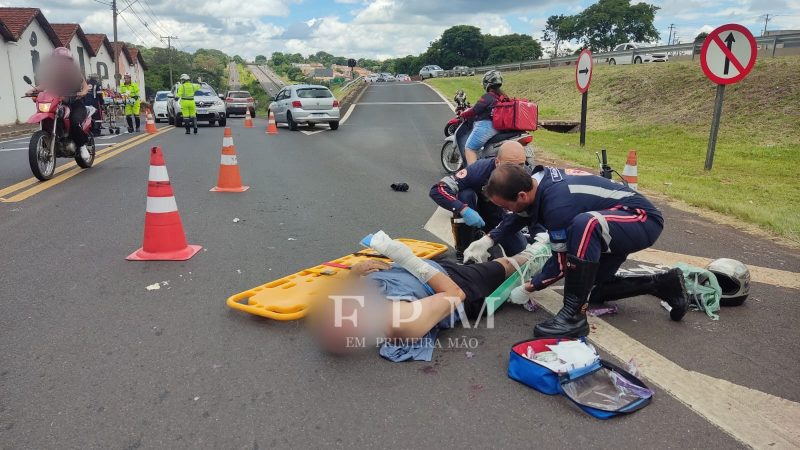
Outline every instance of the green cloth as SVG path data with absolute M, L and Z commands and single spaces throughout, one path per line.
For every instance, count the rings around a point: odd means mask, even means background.
M 695 308 L 705 312 L 712 320 L 718 320 L 719 317 L 717 313 L 720 308 L 720 302 L 722 291 L 715 275 L 711 272 L 705 269 L 696 267 L 683 263 L 678 263 L 673 266 L 682 270 L 684 279 L 685 286 L 690 300 Z

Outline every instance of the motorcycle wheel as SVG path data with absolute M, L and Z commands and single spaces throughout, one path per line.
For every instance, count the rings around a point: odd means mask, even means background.
M 458 126 L 458 124 L 447 124 L 444 129 L 444 133 L 445 137 L 450 136 L 454 134 Z
M 90 136 L 88 141 L 86 145 L 90 155 L 89 161 L 85 161 L 81 156 L 80 151 L 76 151 L 75 160 L 78 166 L 85 169 L 92 167 L 95 157 L 96 147 L 94 137 Z
M 461 156 L 454 143 L 449 141 L 445 142 L 441 150 L 441 159 L 442 165 L 445 171 L 450 174 L 453 174 L 457 172 L 462 168 L 463 164 Z
M 29 163 L 34 176 L 41 181 L 46 181 L 53 177 L 56 165 L 56 159 L 54 149 L 50 148 L 52 140 L 50 134 L 42 130 L 38 130 L 32 136 L 29 145 Z

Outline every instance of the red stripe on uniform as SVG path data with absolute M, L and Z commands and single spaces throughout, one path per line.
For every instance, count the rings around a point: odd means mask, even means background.
M 577 250 L 577 258 L 584 259 L 587 248 L 593 232 L 598 222 L 597 218 L 593 217 L 587 224 L 584 230 L 581 242 Z
M 451 201 L 455 201 L 456 199 L 453 195 L 443 189 L 443 184 L 438 184 L 437 189 L 440 194 L 441 195 L 447 199 Z

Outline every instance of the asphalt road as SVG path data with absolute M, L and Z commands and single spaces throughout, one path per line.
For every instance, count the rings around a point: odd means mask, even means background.
M 254 65 L 252 64 L 248 66 L 254 76 L 259 82 L 268 94 L 273 97 L 281 90 L 284 84 L 266 65 Z
M 506 378 L 509 345 L 530 336 L 532 326 L 548 316 L 508 306 L 498 312 L 495 329 L 450 330 L 442 336 L 476 338 L 479 344 L 470 359 L 463 348 L 437 348 L 432 363 L 389 363 L 372 351 L 353 358 L 335 358 L 320 352 L 299 322 L 275 322 L 228 309 L 224 302 L 230 295 L 354 251 L 363 235 L 383 228 L 391 236 L 436 240 L 423 226 L 435 210 L 426 192 L 442 175 L 438 161 L 442 124 L 453 114 L 440 97 L 421 84 L 371 85 L 341 128 L 308 135 L 281 127 L 278 136 L 265 136 L 265 120 L 255 120 L 255 129 L 244 129 L 238 119 L 230 120 L 243 179 L 252 188 L 241 195 L 208 192 L 216 184 L 222 128 L 202 126 L 197 136 L 171 130 L 18 203 L 0 203 L 0 252 L 3 256 L 0 298 L 0 447 L 7 448 L 533 448 L 736 448 L 742 445 L 659 388 L 651 406 L 630 416 L 609 421 L 591 419 L 560 396 L 544 396 Z M 797 291 L 754 282 L 752 297 L 742 308 L 726 309 L 717 323 L 696 312 L 675 324 L 652 297 L 620 301 L 621 313 L 607 318 L 610 323 L 683 367 L 799 402 L 796 380 L 800 378 Z M 656 248 L 699 256 L 727 256 L 762 266 L 800 273 L 800 257 L 772 243 L 665 207 L 668 227 Z M 150 146 L 161 145 L 189 242 L 204 249 L 186 262 L 128 262 L 124 258 L 141 245 Z M 2 187 L 29 176 L 23 151 L 0 152 Z M 401 181 L 411 185 L 407 193 L 393 192 L 388 185 Z
M 236 90 L 240 89 L 240 85 L 239 74 L 236 62 L 231 62 L 228 67 L 229 69 L 229 86 L 231 90 Z

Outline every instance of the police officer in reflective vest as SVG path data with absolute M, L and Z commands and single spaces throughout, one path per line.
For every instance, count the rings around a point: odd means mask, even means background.
M 123 83 L 119 89 L 120 94 L 126 97 L 125 110 L 126 121 L 128 126 L 128 132 L 131 133 L 134 131 L 134 119 L 135 121 L 135 131 L 140 131 L 140 107 L 141 103 L 140 98 L 140 93 L 138 84 L 131 81 L 131 74 L 125 74 Z
M 549 232 L 553 255 L 525 287 L 529 292 L 543 289 L 565 277 L 563 307 L 554 318 L 535 326 L 534 335 L 538 337 L 576 337 L 589 335 L 589 326 L 586 319 L 587 302 L 598 303 L 641 295 L 653 295 L 667 302 L 671 308 L 670 318 L 680 321 L 689 307 L 681 269 L 675 268 L 656 275 L 622 276 L 615 274 L 629 254 L 651 247 L 662 233 L 664 221 L 662 213 L 643 195 L 628 187 L 583 171 L 537 166 L 532 175 L 519 166 L 501 165 L 494 170 L 487 183 L 486 194 L 493 203 L 515 213 L 509 216 L 488 235 L 472 244 L 464 253 L 466 259 L 475 251 L 484 252 L 496 241 L 528 225 L 541 224 Z
M 197 86 L 190 81 L 190 77 L 186 74 L 182 74 L 180 78 L 181 82 L 176 92 L 176 96 L 180 99 L 181 112 L 186 132 L 186 134 L 190 134 L 190 125 L 193 125 L 195 135 L 198 131 L 197 125 L 196 108 L 194 97 L 197 87 Z

